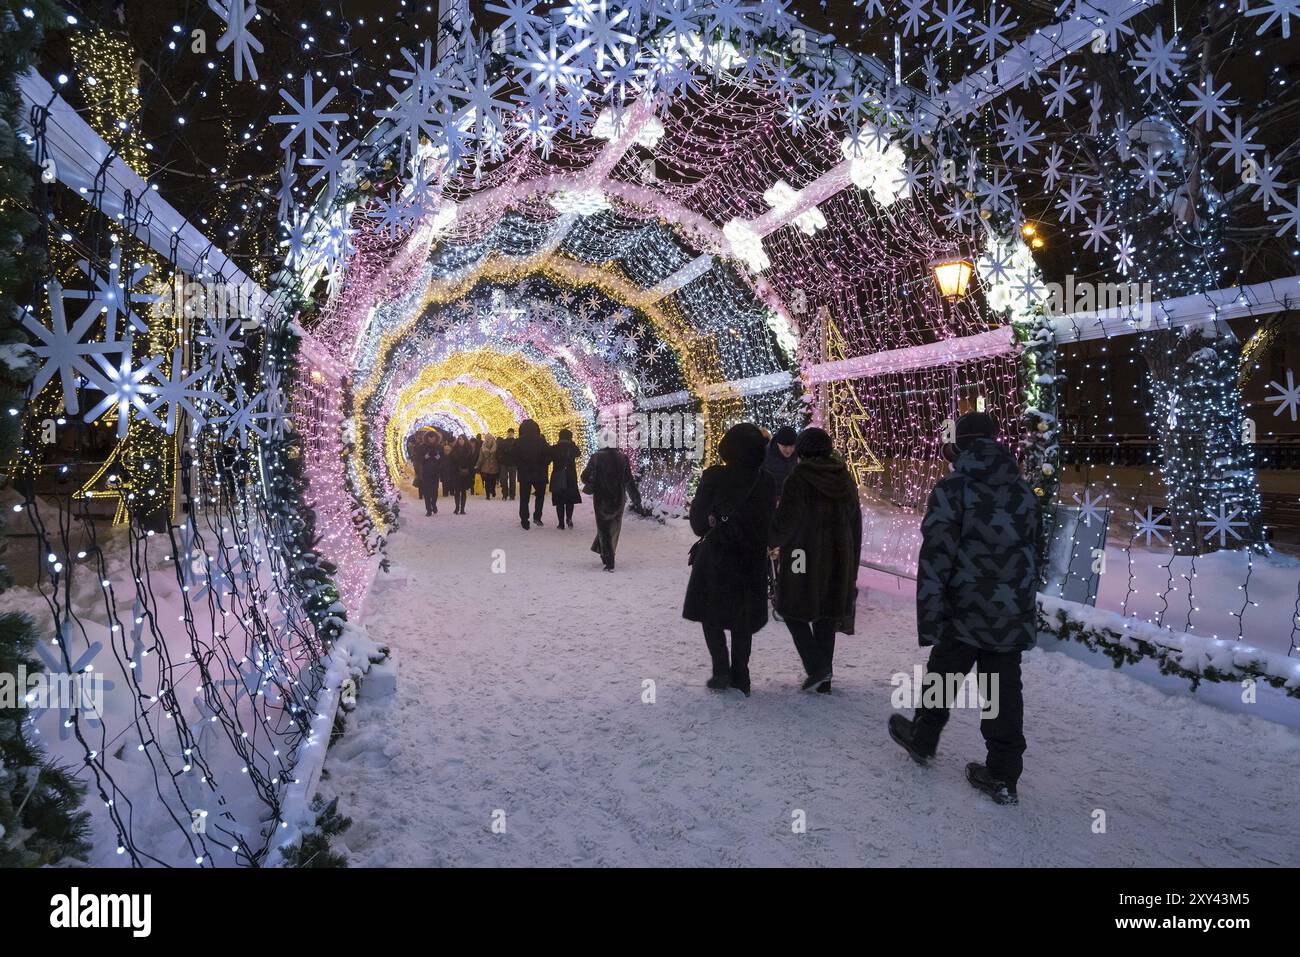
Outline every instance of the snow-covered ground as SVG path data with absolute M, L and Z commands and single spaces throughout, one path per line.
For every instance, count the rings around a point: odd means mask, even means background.
M 1028 753 L 1020 808 L 1000 808 L 972 790 L 962 776 L 966 761 L 984 757 L 975 713 L 956 711 L 933 769 L 918 768 L 887 738 L 892 676 L 920 662 L 909 599 L 867 587 L 860 600 L 860 635 L 840 639 L 833 695 L 801 695 L 799 664 L 784 625 L 772 623 L 755 638 L 752 697 L 706 691 L 707 657 L 698 626 L 680 619 L 690 530 L 628 517 L 615 574 L 606 575 L 588 549 L 593 528 L 588 505 L 579 506 L 577 531 L 517 527 L 514 504 L 470 498 L 467 515 L 425 517 L 414 502 L 404 504 L 404 529 L 389 539 L 394 571 L 377 582 L 365 619 L 371 637 L 393 647 L 398 689 L 391 698 L 363 693 L 345 736 L 331 749 L 323 788 L 355 822 L 342 839 L 354 865 L 1116 865 L 1300 865 L 1300 821 L 1294 784 L 1300 775 L 1300 733 L 1256 717 L 1229 713 L 1058 653 L 1035 650 L 1025 660 Z M 807 834 L 793 833 L 797 810 L 806 814 Z M 1093 833 L 1096 810 L 1105 811 L 1106 833 Z M 655 702 L 643 703 L 645 681 L 654 681 Z

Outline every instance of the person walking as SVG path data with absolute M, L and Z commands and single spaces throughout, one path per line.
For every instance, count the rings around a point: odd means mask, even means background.
M 802 689 L 830 693 L 836 632 L 853 635 L 857 592 L 856 584 L 861 551 L 862 521 L 858 489 L 844 461 L 833 452 L 831 437 L 823 429 L 812 427 L 799 432 L 794 450 L 798 464 L 790 471 L 773 518 L 769 543 L 779 549 L 774 608 L 786 624 L 807 674 Z
M 767 445 L 763 467 L 766 472 L 772 476 L 775 488 L 774 504 L 779 501 L 786 480 L 797 464 L 796 445 L 797 435 L 794 429 L 787 425 L 778 429 Z
M 531 521 L 540 527 L 542 523 L 542 511 L 547 479 L 547 471 L 551 458 L 551 450 L 535 420 L 525 419 L 520 424 L 518 438 L 513 448 L 514 460 L 517 471 L 519 496 L 519 514 L 521 525 L 525 530 L 530 529 L 529 514 L 529 496 L 535 497 Z
M 498 479 L 500 469 L 498 455 L 498 442 L 494 434 L 488 433 L 483 439 L 476 463 L 476 468 L 483 479 L 486 499 L 491 500 L 495 498 Z
M 426 517 L 438 513 L 438 486 L 441 478 L 442 450 L 436 433 L 418 433 L 413 464 L 415 471 L 415 483 L 426 506 Z
M 419 481 L 418 458 L 427 433 L 423 430 L 416 430 L 407 436 L 405 443 L 405 449 L 407 458 L 410 463 L 415 474 L 415 483 L 418 489 Z
M 574 506 L 581 503 L 576 465 L 580 452 L 573 440 L 573 433 L 567 428 L 560 431 L 557 442 L 552 448 L 551 455 L 552 469 L 550 483 L 552 503 L 556 510 L 559 529 L 572 528 Z
M 441 461 L 439 469 L 439 477 L 441 478 L 444 496 L 452 498 L 454 506 L 456 477 L 456 469 L 452 453 L 455 439 L 448 433 L 443 440 Z
M 459 435 L 452 449 L 453 473 L 453 486 L 455 506 L 454 514 L 466 514 L 465 508 L 469 489 L 474 479 L 473 473 L 476 456 L 472 442 L 463 435 Z
M 643 509 L 639 488 L 631 472 L 628 456 L 616 447 L 612 445 L 600 449 L 590 458 L 581 476 L 584 488 L 591 493 L 597 533 L 590 550 L 600 555 L 605 571 L 614 572 L 615 558 L 626 500 L 630 496 L 635 510 L 639 511 Z
M 717 691 L 732 687 L 749 696 L 751 689 L 749 662 L 753 636 L 767 623 L 767 536 L 772 514 L 773 480 L 761 467 L 767 443 L 757 425 L 742 422 L 728 430 L 718 448 L 724 463 L 704 470 L 689 509 L 690 525 L 700 539 L 691 550 L 691 570 L 683 610 L 683 618 L 701 623 L 712 662 L 712 675 L 706 686 Z M 730 656 L 725 631 L 731 631 Z
M 968 782 L 1000 804 L 1018 804 L 1017 784 L 1023 769 L 1024 750 L 1021 654 L 1036 643 L 1038 502 L 1012 454 L 997 441 L 998 422 L 985 412 L 963 414 L 956 424 L 954 467 L 931 491 L 923 521 L 917 575 L 917 617 L 919 645 L 931 648 L 923 689 L 913 719 L 893 714 L 888 721 L 889 734 L 919 763 L 927 764 L 934 755 L 953 702 L 950 697 L 973 666 L 978 670 L 983 702 L 980 727 L 987 749 L 986 763 L 970 762 L 966 770 Z
M 502 500 L 513 500 L 516 495 L 517 472 L 514 455 L 514 447 L 517 441 L 514 428 L 509 428 L 505 438 L 499 440 L 497 447 L 497 458 L 500 468 L 502 495 Z

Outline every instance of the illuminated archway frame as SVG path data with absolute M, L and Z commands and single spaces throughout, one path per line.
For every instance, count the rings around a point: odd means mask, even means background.
M 573 430 L 580 450 L 586 451 L 592 422 L 574 407 L 570 388 L 560 383 L 549 369 L 519 352 L 504 352 L 486 347 L 471 351 L 462 351 L 424 367 L 416 378 L 404 386 L 394 400 L 395 409 L 384 424 L 384 450 L 389 477 L 406 476 L 404 441 L 422 417 L 441 407 L 459 407 L 477 416 L 480 429 L 502 435 L 521 418 L 535 418 L 545 434 L 554 435 L 564 428 Z
M 564 184 L 577 182 L 597 186 L 608 196 L 633 197 L 636 204 L 660 210 L 675 206 L 681 212 L 675 218 L 681 223 L 698 228 L 697 235 L 705 237 L 697 248 L 708 248 L 728 260 L 737 260 L 734 249 L 719 240 L 720 229 L 703 215 L 682 207 L 656 191 L 608 178 L 613 168 L 607 167 L 595 178 L 589 170 L 536 177 L 524 183 L 507 183 L 495 188 L 503 191 L 530 192 L 535 195 L 554 190 Z M 1012 211 L 996 211 L 983 225 L 990 246 L 1011 244 L 1019 240 Z M 1000 315 L 1010 320 L 1017 342 L 1025 342 L 1036 327 L 1035 318 L 1026 308 L 1009 305 L 1004 308 L 996 306 L 989 309 L 992 315 Z M 946 145 L 941 154 L 953 157 L 961 161 L 972 154 L 959 133 L 950 127 L 943 131 Z M 767 302 L 790 328 L 789 314 L 761 277 L 753 283 L 763 301 Z M 466 218 L 480 218 L 493 188 L 470 196 L 462 205 Z M 897 141 L 909 158 L 919 158 L 922 163 L 932 162 L 934 154 L 908 147 L 905 138 Z M 918 103 L 906 102 L 902 105 L 902 114 L 922 110 Z M 900 128 L 899 123 L 892 118 L 884 124 L 895 134 Z M 735 272 L 748 282 L 751 276 L 739 267 Z M 856 76 L 861 72 L 855 65 L 851 71 Z M 863 77 L 864 81 L 872 85 L 871 77 Z
M 380 479 L 366 463 L 375 444 L 366 423 L 374 421 L 377 395 L 387 409 L 395 408 L 388 399 L 394 386 L 383 384 L 395 350 L 407 339 L 429 309 L 462 301 L 482 282 L 513 283 L 539 276 L 573 291 L 597 290 L 611 303 L 623 307 L 651 328 L 657 337 L 669 345 L 690 398 L 689 405 L 699 408 L 706 436 L 704 462 L 710 459 L 720 438 L 720 428 L 730 424 L 744 408 L 744 397 L 711 387 L 725 379 L 715 341 L 697 334 L 675 305 L 646 303 L 638 288 L 617 273 L 549 253 L 523 257 L 508 257 L 494 251 L 452 280 L 432 280 L 418 306 L 403 308 L 403 324 L 386 329 L 381 319 L 370 325 L 380 337 L 368 377 L 356 387 L 353 423 L 360 440 L 354 448 L 355 467 L 347 472 L 363 478 L 357 491 L 374 519 L 380 520 L 379 495 L 395 496 L 397 489 L 392 479 L 403 474 L 400 465 L 401 450 L 393 451 L 393 431 L 385 426 L 383 444 L 386 467 Z M 632 406 L 634 397 L 624 393 L 606 404 Z M 592 408 L 586 416 L 588 433 L 593 435 L 598 408 Z M 571 391 L 579 393 L 582 385 L 576 383 Z

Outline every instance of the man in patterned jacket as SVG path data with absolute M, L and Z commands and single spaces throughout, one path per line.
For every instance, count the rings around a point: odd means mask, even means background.
M 934 755 L 952 703 L 953 692 L 973 666 L 978 670 L 981 696 L 987 699 L 981 713 L 981 730 L 987 746 L 987 763 L 968 763 L 967 776 L 971 784 L 1003 804 L 1015 804 L 1024 749 L 1021 653 L 1036 644 L 1036 622 L 1038 503 L 1011 453 L 995 440 L 998 425 L 991 415 L 977 411 L 961 416 L 956 426 L 954 469 L 934 486 L 923 521 L 917 576 L 917 616 L 919 645 L 932 647 L 914 720 L 895 714 L 889 719 L 890 736 L 923 765 Z

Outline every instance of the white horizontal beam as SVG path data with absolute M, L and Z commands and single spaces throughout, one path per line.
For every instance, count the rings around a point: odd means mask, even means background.
M 266 292 L 249 278 L 226 254 L 176 210 L 122 160 L 67 102 L 37 72 L 29 71 L 20 78 L 22 125 L 34 151 L 36 144 L 31 115 L 49 111 L 44 120 L 44 145 L 56 178 L 84 200 L 98 205 L 107 216 L 123 224 L 123 228 L 153 249 L 187 275 L 198 279 L 238 284 L 251 283 L 256 289 L 255 298 L 268 299 Z M 126 223 L 129 208 L 133 224 Z
M 643 293 L 640 299 L 641 304 L 655 304 L 706 273 L 713 265 L 713 255 L 701 254 Z
M 955 122 L 981 109 L 994 99 L 1025 81 L 1036 73 L 1093 42 L 1098 20 L 1104 16 L 1110 23 L 1123 23 L 1158 4 L 1160 0 L 1082 0 L 1072 19 L 1045 26 L 1011 47 L 997 59 L 959 81 L 935 99 L 946 123 Z
M 808 367 L 802 376 L 806 385 L 863 378 L 954 364 L 1014 352 L 1016 348 L 1010 326 L 1002 326 L 988 332 L 926 344 L 822 363 Z
M 856 379 L 961 363 L 1015 352 L 1017 348 L 1008 325 L 984 333 L 807 366 L 799 377 L 805 386 Z M 762 375 L 702 386 L 697 395 L 707 400 L 758 395 L 790 388 L 797 378 L 786 370 Z M 691 403 L 694 397 L 690 392 L 684 390 L 646 398 L 634 405 L 637 412 L 681 406 Z M 633 407 L 623 404 L 609 410 L 627 412 Z
M 1300 307 L 1300 274 L 1243 287 L 1233 287 L 1154 302 L 1136 302 L 1122 306 L 1100 310 L 1069 313 L 1052 319 L 1057 344 L 1128 335 L 1162 329 L 1192 327 L 1237 318 L 1269 314 Z

